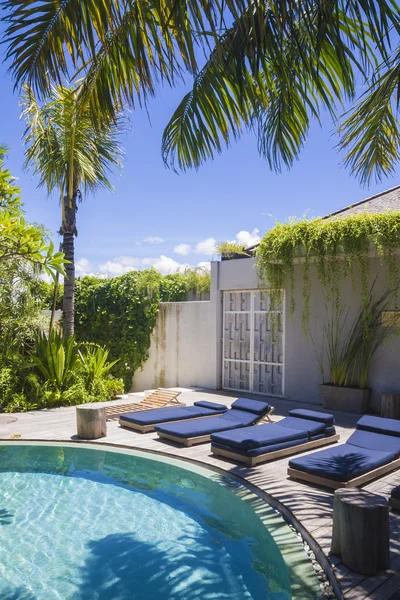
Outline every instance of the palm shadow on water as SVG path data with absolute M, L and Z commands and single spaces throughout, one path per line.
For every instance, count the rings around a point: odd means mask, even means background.
M 188 535 L 178 540 L 173 549 L 166 552 L 158 545 L 138 541 L 133 534 L 113 534 L 89 543 L 90 554 L 85 563 L 81 573 L 82 581 L 78 591 L 73 595 L 74 600 L 147 600 L 158 598 L 166 600 L 209 600 L 217 598 L 245 598 L 245 593 L 232 565 L 227 565 L 225 560 L 219 561 L 214 552 L 201 544 L 205 541 L 198 534 L 190 540 Z M 260 579 L 256 577 L 250 581 L 244 578 L 246 587 L 254 600 L 266 599 L 266 587 L 260 584 Z
M 2 587 L 0 584 L 0 600 L 37 600 L 36 596 L 27 588 L 22 586 L 15 588 L 7 585 Z
M 12 524 L 13 520 L 13 513 L 10 512 L 6 509 L 0 509 L 0 525 L 8 525 Z

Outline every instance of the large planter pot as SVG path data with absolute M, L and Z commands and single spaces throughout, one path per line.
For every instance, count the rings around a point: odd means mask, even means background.
M 369 402 L 371 391 L 369 388 L 362 389 L 356 388 L 335 386 L 327 384 L 320 385 L 320 389 L 323 400 L 323 407 L 330 410 L 335 410 L 360 414 L 366 413 L 368 410 Z

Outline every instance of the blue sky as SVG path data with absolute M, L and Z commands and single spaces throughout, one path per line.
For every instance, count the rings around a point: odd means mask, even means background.
M 198 265 L 210 260 L 215 241 L 239 239 L 250 243 L 273 226 L 275 219 L 283 221 L 292 216 L 301 216 L 308 212 L 312 216 L 320 216 L 398 184 L 399 169 L 394 177 L 365 190 L 339 163 L 341 158 L 335 149 L 334 128 L 328 116 L 321 129 L 317 124 L 313 126 L 300 159 L 291 170 L 278 175 L 270 171 L 266 162 L 258 156 L 255 138 L 249 133 L 227 151 L 198 170 L 178 175 L 164 167 L 160 151 L 162 130 L 186 89 L 184 85 L 173 90 L 163 88 L 148 108 L 151 121 L 145 111 L 132 112 L 130 130 L 122 140 L 126 152 L 124 172 L 113 179 L 115 193 L 101 192 L 85 199 L 78 212 L 78 237 L 76 241 L 77 274 L 101 272 L 112 276 L 133 268 L 142 268 L 154 265 L 164 273 L 175 271 L 181 264 Z M 23 150 L 21 138 L 24 127 L 19 118 L 18 98 L 4 64 L 0 68 L 2 84 L 0 142 L 9 148 L 8 166 L 19 179 L 28 220 L 44 224 L 54 235 L 55 242 L 60 222 L 60 210 L 57 197 L 46 199 L 46 189 L 37 189 L 37 178 L 23 170 Z

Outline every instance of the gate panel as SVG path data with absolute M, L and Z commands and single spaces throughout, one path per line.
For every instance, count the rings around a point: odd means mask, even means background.
M 271 295 L 266 291 L 252 291 L 234 291 L 224 292 L 223 309 L 223 388 L 232 390 L 245 391 L 267 395 L 275 395 L 282 396 L 284 392 L 284 304 L 278 306 L 271 310 Z

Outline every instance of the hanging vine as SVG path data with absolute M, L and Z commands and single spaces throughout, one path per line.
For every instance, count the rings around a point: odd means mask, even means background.
M 370 266 L 370 252 L 375 251 L 386 268 L 388 289 L 396 290 L 395 296 L 397 305 L 397 290 L 399 286 L 399 273 L 397 257 L 397 250 L 400 246 L 400 211 L 377 214 L 365 213 L 330 220 L 326 219 L 304 220 L 299 222 L 284 224 L 279 223 L 265 235 L 257 250 L 257 263 L 260 285 L 270 288 L 272 297 L 278 299 L 287 282 L 291 296 L 289 304 L 292 314 L 295 310 L 294 285 L 294 267 L 296 263 L 301 263 L 304 306 L 302 314 L 303 331 L 307 332 L 310 313 L 311 288 L 310 283 L 310 264 L 315 264 L 318 278 L 324 289 L 328 298 L 334 301 L 339 311 L 341 296 L 341 282 L 344 277 L 351 275 L 354 287 L 359 280 L 362 302 L 367 307 L 369 294 Z

